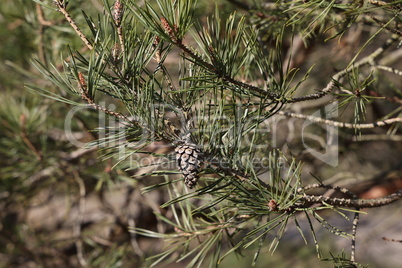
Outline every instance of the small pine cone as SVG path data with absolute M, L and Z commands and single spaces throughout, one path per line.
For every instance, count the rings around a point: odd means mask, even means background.
M 123 6 L 121 2 L 117 0 L 118 1 L 115 1 L 113 9 L 113 18 L 118 27 L 119 26 L 120 26 L 123 16 Z
M 79 79 L 78 84 L 79 88 L 85 93 L 87 90 L 87 84 L 84 76 L 80 71 L 78 74 L 78 81 Z
M 167 20 L 165 19 L 167 18 L 161 17 L 161 24 L 165 31 L 169 36 L 172 40 L 176 42 L 177 40 L 175 36 L 175 32 L 174 31 Z
M 191 189 L 195 186 L 199 178 L 198 174 L 200 166 L 200 161 L 199 159 L 201 154 L 194 143 L 186 142 L 180 145 L 175 148 L 177 164 L 178 168 L 183 175 L 185 184 Z
M 112 62 L 112 63 L 116 64 L 119 63 L 120 60 L 121 46 L 119 43 L 114 43 L 116 44 L 112 47 L 111 52 L 111 58 L 110 58 Z

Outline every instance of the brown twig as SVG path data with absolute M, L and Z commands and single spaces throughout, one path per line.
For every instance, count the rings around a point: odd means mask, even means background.
M 381 26 L 383 28 L 394 34 L 399 35 L 397 36 L 402 36 L 402 31 L 401 31 L 398 29 L 397 28 L 388 26 L 388 24 L 392 21 L 390 20 L 389 22 L 385 23 L 378 19 L 372 14 L 369 12 L 368 12 L 364 14 L 368 15 L 374 22 L 375 22 Z M 395 19 L 398 15 L 399 17 L 399 12 L 394 16 Z
M 256 94 L 261 97 L 267 97 L 271 99 L 276 99 L 274 100 L 281 98 L 277 94 L 264 90 L 258 87 L 247 84 L 237 80 L 223 73 L 211 64 L 207 62 L 197 55 L 192 51 L 183 43 L 181 39 L 176 36 L 176 31 L 171 27 L 169 23 L 166 19 L 162 17 L 161 22 L 162 26 L 171 39 L 171 42 L 192 58 L 200 65 L 206 69 L 214 73 L 223 80 L 237 86 L 241 88 L 247 88 L 252 93 Z
M 400 240 L 389 238 L 383 237 L 382 239 L 386 241 L 394 242 L 401 243 L 402 243 L 402 240 Z
M 369 3 L 376 6 L 381 7 L 385 7 L 389 9 L 393 10 L 397 12 L 401 12 L 402 10 L 401 6 L 400 4 L 396 4 L 388 3 L 383 1 L 375 0 L 365 0 Z
M 46 58 L 45 50 L 44 45 L 44 39 L 45 23 L 46 21 L 44 17 L 43 11 L 41 5 L 37 3 L 36 6 L 36 11 L 39 23 L 38 30 L 38 55 L 41 62 L 45 64 L 47 63 Z
M 81 90 L 81 97 L 92 107 L 97 110 L 105 112 L 105 113 L 128 122 L 129 121 L 127 117 L 121 113 L 112 111 L 103 106 L 100 105 L 94 102 L 92 98 L 88 95 L 88 91 L 86 81 L 83 74 L 82 73 L 78 73 L 78 85 Z
M 336 85 L 336 81 L 340 79 L 357 68 L 372 62 L 396 41 L 400 38 L 396 35 L 387 40 L 382 46 L 369 55 L 354 64 L 349 66 L 343 70 L 334 75 L 332 79 L 325 88 L 318 92 L 304 96 L 294 98 L 290 97 L 285 99 L 275 93 L 270 92 L 263 89 L 237 80 L 223 73 L 211 64 L 207 62 L 190 50 L 187 46 L 182 43 L 182 40 L 175 36 L 175 32 L 165 18 L 161 18 L 161 22 L 162 26 L 171 39 L 171 42 L 192 58 L 199 64 L 210 71 L 214 73 L 223 80 L 240 88 L 244 88 L 260 97 L 266 97 L 278 102 L 289 103 L 293 103 L 312 100 L 321 98 L 331 92 Z
M 130 124 L 135 124 L 146 130 L 157 138 L 161 140 L 171 141 L 172 140 L 162 134 L 159 134 L 154 131 L 142 123 L 142 122 L 129 119 L 126 115 L 123 114 L 118 112 L 112 111 L 103 106 L 96 103 L 94 101 L 90 95 L 89 97 L 86 81 L 84 76 L 82 73 L 78 73 L 78 86 L 81 92 L 81 96 L 88 104 L 88 105 L 97 110 L 98 110 L 115 117 L 121 119 Z
M 391 97 L 387 97 L 383 96 L 378 93 L 374 91 L 371 90 L 367 93 L 371 96 L 382 98 L 390 102 L 397 103 L 398 103 L 402 104 L 402 99 L 401 99 L 396 96 Z
M 324 89 L 315 93 L 308 95 L 300 97 L 292 98 L 288 99 L 287 103 L 292 103 L 311 100 L 318 99 L 326 95 L 331 92 L 336 85 L 335 81 L 337 81 L 351 72 L 357 68 L 367 64 L 371 63 L 387 49 L 396 41 L 397 41 L 399 37 L 395 35 L 389 39 L 379 48 L 369 55 L 363 58 L 359 61 L 334 75 L 331 81 L 327 85 Z
M 173 91 L 175 90 L 174 85 L 170 78 L 168 74 L 168 72 L 163 62 L 162 61 L 161 53 L 161 49 L 159 46 L 160 42 L 160 38 L 157 36 L 156 36 L 153 43 L 153 46 L 155 50 L 155 60 L 158 64 L 158 65 L 156 69 L 157 71 L 159 67 L 162 71 L 164 76 L 170 90 Z
M 91 43 L 85 35 L 80 29 L 75 22 L 71 16 L 66 9 L 66 7 L 62 1 L 60 0 L 55 0 L 54 2 L 56 5 L 59 11 L 64 15 L 66 19 L 77 34 L 85 44 L 89 50 L 93 50 L 93 47 Z
M 349 189 L 342 187 L 330 185 L 320 184 L 322 183 L 318 183 L 314 184 L 311 184 L 303 187 L 299 189 L 299 192 L 303 192 L 308 190 L 313 189 L 321 188 L 334 190 L 339 192 L 345 194 L 349 195 L 351 198 L 357 198 L 357 196 L 352 192 Z
M 54 25 L 55 23 L 54 21 L 50 21 L 46 20 L 42 7 L 38 2 L 36 5 L 36 12 L 39 24 L 38 27 L 38 54 L 40 61 L 47 65 L 45 50 L 45 42 L 44 35 L 46 27 L 48 27 Z

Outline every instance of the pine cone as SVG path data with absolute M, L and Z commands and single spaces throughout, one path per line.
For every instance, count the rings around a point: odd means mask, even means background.
M 113 12 L 113 18 L 117 26 L 120 26 L 123 16 L 123 5 L 120 1 L 116 0 L 114 5 Z
M 195 144 L 188 142 L 184 142 L 183 144 L 179 145 L 175 148 L 177 164 L 178 168 L 183 175 L 185 184 L 191 189 L 195 186 L 199 178 L 198 174 L 200 166 L 200 160 L 199 160 L 201 153 L 197 148 Z

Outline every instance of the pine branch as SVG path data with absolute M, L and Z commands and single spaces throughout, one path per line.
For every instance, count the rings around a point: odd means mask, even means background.
M 210 72 L 216 75 L 224 81 L 228 82 L 241 88 L 244 88 L 250 91 L 260 97 L 265 97 L 269 99 L 277 100 L 281 97 L 276 94 L 269 92 L 258 87 L 247 84 L 239 81 L 223 73 L 212 65 L 204 60 L 193 52 L 183 43 L 181 39 L 180 39 L 175 36 L 175 31 L 171 27 L 167 20 L 162 17 L 161 22 L 162 26 L 171 39 L 171 42 L 182 50 L 186 54 L 190 56 L 194 61 L 197 64 L 203 67 Z
M 305 119 L 312 122 L 341 128 L 356 129 L 368 129 L 385 126 L 390 125 L 396 123 L 400 123 L 402 122 L 402 118 L 399 117 L 395 118 L 386 119 L 372 123 L 360 124 L 354 123 L 350 123 L 335 121 L 317 117 L 306 115 L 288 112 L 280 111 L 276 112 L 280 115 L 281 115 L 293 118 L 301 119 Z
M 388 66 L 378 65 L 373 65 L 373 67 L 378 68 L 376 69 L 382 70 L 395 74 L 399 76 L 402 76 L 402 71 Z
M 54 24 L 50 21 L 46 21 L 44 13 L 42 7 L 39 3 L 36 3 L 36 12 L 39 24 L 38 27 L 38 32 L 39 36 L 38 43 L 38 56 L 41 61 L 45 64 L 47 64 L 46 56 L 45 51 L 44 37 L 45 31 L 46 26 L 50 26 Z
M 165 30 L 171 38 L 172 43 L 179 47 L 185 53 L 195 60 L 196 63 L 202 66 L 219 77 L 224 81 L 228 82 L 241 88 L 245 88 L 259 97 L 264 97 L 278 102 L 289 103 L 293 103 L 317 99 L 321 98 L 331 92 L 336 85 L 336 81 L 337 81 L 359 67 L 373 62 L 378 57 L 395 42 L 400 38 L 396 34 L 389 39 L 379 48 L 369 55 L 352 65 L 334 75 L 332 79 L 324 89 L 316 93 L 300 97 L 290 98 L 284 100 L 278 95 L 255 86 L 241 82 L 227 75 L 222 73 L 211 64 L 207 62 L 190 50 L 187 46 L 182 43 L 182 40 L 177 39 L 174 34 L 174 30 L 170 26 L 166 19 L 162 18 L 162 25 L 165 29 Z
M 54 2 L 58 8 L 59 11 L 64 15 L 66 19 L 77 34 L 85 44 L 89 50 L 92 50 L 93 49 L 93 45 L 91 43 L 85 35 L 80 29 L 75 22 L 67 10 L 63 0 L 54 0 Z
M 85 80 L 85 78 L 82 73 L 78 73 L 78 81 L 79 79 L 78 86 L 81 91 L 81 95 L 82 99 L 86 100 L 89 105 L 95 109 L 101 111 L 105 113 L 113 116 L 117 118 L 122 119 L 127 122 L 131 121 L 124 115 L 120 113 L 112 111 L 94 102 L 94 100 L 88 95 L 87 84 Z
M 398 191 L 385 197 L 373 199 L 351 199 L 320 196 L 316 196 L 304 194 L 299 201 L 303 202 L 294 207 L 300 207 L 305 208 L 309 206 L 307 205 L 314 204 L 327 204 L 331 205 L 335 207 L 346 207 L 359 209 L 366 208 L 372 208 L 385 206 L 397 201 L 402 198 L 402 190 Z
M 325 88 L 320 91 L 319 92 L 304 96 L 301 97 L 291 98 L 287 100 L 287 103 L 294 103 L 304 101 L 312 100 L 321 98 L 329 93 L 333 90 L 336 85 L 336 81 L 338 81 L 349 73 L 358 68 L 367 64 L 373 63 L 375 59 L 381 55 L 395 42 L 400 38 L 396 35 L 394 35 L 389 39 L 379 48 L 369 55 L 363 58 L 357 62 L 351 65 L 350 66 L 334 75 L 332 79 Z
M 335 190 L 339 192 L 347 195 L 354 199 L 358 198 L 357 197 L 355 194 L 348 189 L 343 187 L 336 186 L 330 185 L 325 185 L 321 183 L 316 183 L 318 184 L 311 184 L 303 187 L 298 190 L 298 192 L 303 192 L 308 190 L 321 188 Z
M 388 241 L 393 242 L 402 243 L 402 240 L 389 238 L 383 237 L 382 239 L 386 241 Z
M 155 237 L 177 239 L 167 251 L 157 255 L 158 261 L 181 250 L 179 261 L 187 257 L 193 257 L 189 265 L 201 265 L 209 251 L 220 248 L 225 234 L 233 244 L 230 253 L 259 242 L 256 258 L 269 232 L 278 231 L 269 249 L 274 250 L 285 232 L 289 220 L 294 219 L 304 238 L 295 216 L 301 212 L 306 213 L 316 245 L 318 244 L 309 215 L 334 234 L 345 236 L 345 232 L 332 225 L 317 211 L 325 208 L 345 216 L 338 208 L 355 208 L 352 232 L 351 264 L 355 263 L 357 225 L 359 220 L 358 209 L 385 206 L 402 198 L 402 189 L 384 198 L 360 199 L 347 188 L 320 184 L 302 186 L 301 175 L 302 163 L 287 160 L 278 150 L 255 149 L 261 139 L 265 139 L 270 134 L 257 132 L 259 124 L 274 113 L 341 128 L 368 129 L 402 123 L 402 117 L 390 118 L 366 124 L 353 124 L 282 111 L 285 104 L 319 99 L 335 90 L 346 77 L 352 86 L 371 84 L 365 80 L 360 84 L 359 67 L 371 67 L 401 75 L 401 71 L 376 64 L 379 58 L 401 35 L 400 31 L 389 26 L 400 12 L 400 7 L 373 0 L 367 2 L 395 12 L 391 21 L 385 17 L 378 20 L 371 12 L 366 15 L 382 28 L 375 35 L 385 29 L 395 34 L 384 45 L 360 60 L 355 61 L 359 52 L 349 65 L 333 75 L 327 85 L 318 92 L 299 97 L 293 95 L 310 73 L 310 69 L 297 84 L 293 80 L 298 72 L 289 68 L 290 57 L 283 59 L 280 52 L 293 45 L 289 34 L 325 34 L 342 25 L 342 33 L 354 25 L 359 14 L 366 14 L 361 2 L 348 5 L 331 1 L 323 5 L 316 1 L 297 1 L 290 6 L 279 3 L 265 14 L 255 12 L 252 19 L 259 18 L 255 25 L 244 16 L 237 25 L 235 15 L 224 23 L 216 16 L 196 40 L 203 54 L 184 42 L 187 31 L 192 27 L 194 3 L 190 1 L 156 0 L 157 8 L 151 6 L 151 1 L 140 7 L 133 1 L 115 1 L 109 16 L 98 15 L 99 23 L 91 24 L 90 16 L 85 17 L 96 39 L 96 44 L 84 35 L 66 9 L 67 1 L 55 0 L 56 6 L 90 51 L 90 61 L 84 54 L 76 53 L 66 65 L 70 72 L 62 75 L 55 69 L 56 75 L 46 69 L 41 71 L 57 85 L 71 94 L 79 95 L 90 107 L 124 121 L 127 126 L 122 132 L 106 137 L 111 141 L 123 138 L 136 140 L 143 137 L 140 130 L 151 133 L 140 146 L 149 144 L 156 138 L 174 144 L 178 171 L 183 175 L 185 184 L 190 188 L 195 187 L 199 179 L 203 180 L 195 191 L 183 195 L 181 183 L 177 185 L 167 176 L 177 171 L 154 173 L 166 175 L 166 181 L 157 185 L 153 183 L 148 189 L 165 185 L 174 200 L 165 203 L 173 213 L 159 216 L 177 232 L 171 235 L 160 235 L 146 230 L 141 233 Z M 270 34 L 278 51 L 265 55 L 267 44 L 258 43 L 260 35 L 253 31 L 263 19 L 287 29 Z M 125 108 L 130 117 L 95 103 L 99 93 L 105 93 Z M 81 198 L 78 222 L 74 234 L 79 236 L 81 232 L 78 225 L 82 219 L 86 188 L 77 176 Z M 176 52 L 173 48 L 180 50 L 183 56 L 173 68 L 164 60 Z M 87 265 L 81 240 L 76 240 L 77 255 L 82 265 Z M 257 157 L 267 156 L 269 168 L 259 170 L 263 163 L 253 164 Z M 235 0 L 228 1 L 253 13 L 253 7 Z M 328 189 L 325 195 L 308 194 L 309 189 Z M 125 5 L 131 9 L 144 26 L 136 28 L 136 22 Z M 267 171 L 269 182 L 262 181 L 259 171 Z M 341 192 L 345 198 L 331 197 L 333 191 Z M 53 92 L 44 91 L 56 99 L 64 99 Z M 166 152 L 147 154 L 157 157 L 164 157 Z M 132 235 L 133 248 L 142 254 Z M 45 25 L 43 14 L 38 10 L 37 16 L 42 18 L 41 24 Z M 127 223 L 135 229 L 134 218 Z M 219 250 L 217 252 L 212 261 L 219 260 Z M 252 134 L 252 139 L 245 142 L 247 134 Z M 131 155 L 132 150 L 117 160 Z M 32 149 L 25 135 L 24 142 Z M 278 11 L 287 13 L 279 18 Z M 192 247 L 200 236 L 199 245 Z M 373 39 L 369 39 L 361 48 L 362 49 Z M 74 82 L 78 79 L 78 91 Z M 83 73 L 88 74 L 86 83 Z M 336 25 L 329 24 L 333 18 Z M 109 247 L 114 243 L 103 243 Z M 279 27 L 270 27 L 276 31 Z
M 364 14 L 368 15 L 368 16 L 375 22 L 379 25 L 387 30 L 392 33 L 401 37 L 402 35 L 402 31 L 394 27 L 390 27 L 388 24 L 392 21 L 390 20 L 389 22 L 385 23 L 380 20 L 373 15 L 372 13 L 368 12 Z M 398 11 L 394 18 L 395 18 L 400 15 L 399 14 L 400 11 Z
M 376 6 L 385 8 L 398 12 L 402 12 L 402 6 L 399 4 L 393 4 L 382 1 L 376 0 L 367 0 L 367 2 L 371 4 Z
M 278 94 L 270 92 L 260 88 L 237 80 L 227 75 L 222 73 L 209 63 L 208 63 L 191 51 L 187 46 L 180 42 L 181 43 L 175 43 L 181 50 L 193 58 L 197 64 L 200 64 L 209 71 L 213 73 L 223 80 L 240 88 L 243 88 L 248 90 L 256 96 L 258 97 L 270 99 L 278 102 L 282 102 L 286 103 L 288 101 L 283 101 L 281 97 Z
M 352 225 L 352 233 L 351 250 L 351 262 L 355 263 L 356 261 L 356 240 L 357 230 L 357 226 L 359 222 L 359 215 L 360 217 L 359 209 L 356 210 L 358 210 L 354 215 L 354 219 Z

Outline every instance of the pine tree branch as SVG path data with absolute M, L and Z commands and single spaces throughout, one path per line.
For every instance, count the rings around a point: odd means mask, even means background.
M 313 189 L 321 188 L 335 190 L 341 193 L 349 195 L 352 198 L 356 199 L 357 197 L 355 194 L 348 189 L 343 187 L 336 186 L 330 185 L 326 185 L 319 183 L 315 183 L 317 184 L 311 184 L 303 187 L 298 190 L 299 192 L 303 192 L 308 190 Z
M 222 73 L 211 64 L 205 61 L 200 57 L 198 56 L 193 52 L 185 45 L 181 42 L 177 43 L 174 44 L 179 47 L 181 50 L 187 54 L 192 58 L 199 64 L 210 71 L 211 72 L 215 74 L 224 81 L 228 82 L 241 88 L 244 88 L 255 94 L 257 96 L 263 98 L 265 97 L 269 99 L 274 100 L 281 102 L 280 98 L 281 98 L 278 94 L 270 92 L 267 91 L 255 86 L 241 82 L 227 75 Z
M 360 217 L 359 209 L 357 209 L 358 211 L 354 213 L 354 218 L 352 228 L 352 232 L 351 249 L 351 262 L 355 263 L 356 261 L 356 240 L 357 230 L 357 226 L 359 222 L 359 215 Z
M 369 55 L 363 58 L 359 61 L 334 75 L 332 79 L 325 88 L 318 92 L 308 95 L 300 97 L 292 98 L 288 99 L 286 103 L 292 103 L 311 100 L 318 99 L 326 95 L 331 92 L 336 85 L 335 81 L 339 81 L 343 77 L 354 70 L 364 65 L 372 63 L 378 57 L 395 42 L 400 38 L 396 35 L 394 35 L 389 39 L 379 48 Z
M 169 142 L 173 142 L 173 137 L 168 136 L 163 133 L 161 134 L 156 132 L 145 125 L 141 122 L 133 120 L 132 120 L 125 115 L 121 113 L 113 111 L 110 110 L 105 107 L 94 102 L 94 100 L 88 95 L 88 91 L 87 84 L 85 78 L 83 74 L 79 72 L 78 75 L 78 87 L 80 90 L 82 99 L 86 101 L 88 105 L 97 110 L 98 110 L 122 120 L 127 123 L 131 124 L 135 124 L 143 129 L 144 129 L 150 133 L 154 137 L 160 140 L 164 140 Z
M 85 80 L 84 76 L 82 73 L 78 73 L 78 87 L 81 91 L 81 97 L 92 107 L 97 110 L 101 111 L 105 113 L 113 116 L 117 118 L 122 119 L 127 122 L 131 121 L 126 116 L 122 114 L 117 112 L 111 111 L 105 107 L 94 102 L 94 101 L 88 94 L 87 84 Z
M 59 11 L 64 15 L 66 19 L 77 34 L 85 44 L 89 50 L 93 50 L 93 47 L 91 43 L 85 35 L 80 29 L 75 22 L 71 16 L 66 9 L 66 5 L 61 1 L 63 0 L 54 0 L 54 2 L 58 8 Z
M 321 183 L 316 183 L 318 184 L 311 184 L 299 189 L 298 192 L 303 192 L 312 189 L 316 189 L 321 188 L 334 190 L 347 195 L 350 196 L 351 200 L 355 200 L 357 199 L 357 195 L 352 192 L 348 189 L 344 187 L 335 186 L 331 185 L 325 185 Z M 354 213 L 354 217 L 352 230 L 351 249 L 351 262 L 355 263 L 356 243 L 357 226 L 359 222 L 359 212 L 360 208 L 356 208 L 357 211 Z
M 288 112 L 280 111 L 278 111 L 277 114 L 282 115 L 293 118 L 301 119 L 305 119 L 312 122 L 341 128 L 356 129 L 369 129 L 390 125 L 396 123 L 400 123 L 402 122 L 402 118 L 399 117 L 395 118 L 386 119 L 372 123 L 360 124 L 350 123 L 335 121 L 317 117 L 306 115 Z
M 378 65 L 374 65 L 372 66 L 378 69 L 382 70 L 395 74 L 399 76 L 402 76 L 402 71 L 399 70 L 388 66 Z
M 308 95 L 302 97 L 288 98 L 284 100 L 278 95 L 255 86 L 241 82 L 227 75 L 222 73 L 211 64 L 207 62 L 193 52 L 176 37 L 174 31 L 163 17 L 161 21 L 163 27 L 170 37 L 173 44 L 180 48 L 183 52 L 187 54 L 202 66 L 215 74 L 223 80 L 232 84 L 246 89 L 260 97 L 265 97 L 278 102 L 289 103 L 293 103 L 317 99 L 321 98 L 331 92 L 336 85 L 336 81 L 340 79 L 361 66 L 371 63 L 396 41 L 398 40 L 399 36 L 394 35 L 389 39 L 379 48 L 369 55 L 352 65 L 334 75 L 332 79 L 325 88 L 318 92 Z
M 388 241 L 393 242 L 402 243 L 402 240 L 395 239 L 383 237 L 382 239 L 386 241 Z
M 180 38 L 176 37 L 175 30 L 171 27 L 166 19 L 162 17 L 161 20 L 162 27 L 164 28 L 166 33 L 170 36 L 171 42 L 179 48 L 186 54 L 193 58 L 197 64 L 203 67 L 209 71 L 213 73 L 223 80 L 239 87 L 248 89 L 253 93 L 260 97 L 266 97 L 270 99 L 279 99 L 280 96 L 274 93 L 269 92 L 258 87 L 253 86 L 239 81 L 223 73 L 211 64 L 207 62 L 197 55 L 192 51 L 184 44 Z
M 392 203 L 401 199 L 402 197 L 402 190 L 398 191 L 385 197 L 373 199 L 351 199 L 331 197 L 319 196 L 310 195 L 304 194 L 299 201 L 300 203 L 295 206 L 295 208 L 301 208 L 299 207 L 305 208 L 312 204 L 326 204 L 331 205 L 337 207 L 346 207 L 359 209 L 366 208 L 373 208 L 388 205 Z
M 388 24 L 392 21 L 390 20 L 389 22 L 385 23 L 378 19 L 372 14 L 369 12 L 364 13 L 369 16 L 372 20 L 382 27 L 390 32 L 399 36 L 402 36 L 402 31 L 401 31 L 398 29 L 397 28 L 388 26 Z M 399 16 L 400 11 L 398 11 L 396 15 L 394 17 L 395 19 L 398 15 Z
M 43 64 L 47 65 L 45 50 L 44 40 L 45 26 L 49 26 L 53 24 L 51 22 L 46 20 L 43 12 L 42 7 L 39 3 L 36 3 L 36 13 L 38 20 L 39 23 L 38 28 L 38 56 L 40 60 Z
M 380 7 L 384 7 L 393 10 L 397 12 L 402 12 L 402 6 L 399 4 L 393 4 L 382 1 L 374 0 L 366 0 L 367 2 L 371 4 Z

